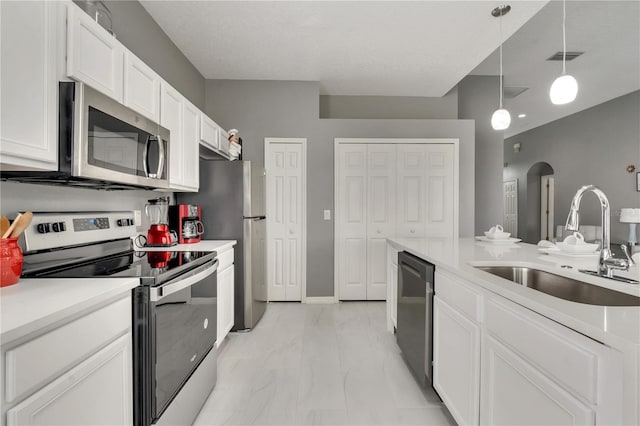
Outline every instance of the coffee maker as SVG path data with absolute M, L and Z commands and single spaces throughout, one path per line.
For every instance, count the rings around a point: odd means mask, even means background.
M 151 247 L 165 247 L 177 244 L 176 234 L 170 231 L 168 223 L 168 217 L 169 197 L 162 197 L 156 199 L 148 200 L 148 204 L 145 205 L 145 212 L 149 219 L 151 224 L 147 234 L 146 246 Z
M 169 207 L 169 227 L 177 233 L 179 244 L 196 243 L 201 241 L 201 235 L 204 231 L 204 227 L 201 221 L 201 207 L 198 205 L 184 204 L 180 204 Z

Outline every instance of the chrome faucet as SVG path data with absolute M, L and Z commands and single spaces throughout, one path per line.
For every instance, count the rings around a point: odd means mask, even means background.
M 579 227 L 579 208 L 581 200 L 584 194 L 588 192 L 592 192 L 599 198 L 601 209 L 601 217 L 602 229 L 601 238 L 602 244 L 599 258 L 598 269 L 595 274 L 591 271 L 581 270 L 579 271 L 608 278 L 619 279 L 619 277 L 614 277 L 613 270 L 629 270 L 629 261 L 626 259 L 614 258 L 610 248 L 610 207 L 608 199 L 602 190 L 593 185 L 586 185 L 579 189 L 573 197 L 566 223 L 565 228 L 571 231 L 578 231 Z M 629 281 L 625 279 L 620 279 L 623 281 Z

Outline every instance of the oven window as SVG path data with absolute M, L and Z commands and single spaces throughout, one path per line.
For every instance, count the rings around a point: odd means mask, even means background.
M 180 291 L 166 296 L 156 303 L 154 311 L 155 319 L 156 362 L 155 363 L 156 392 L 155 418 L 159 416 L 214 345 L 216 338 L 217 323 L 216 318 L 217 312 L 216 301 L 217 287 L 216 274 L 214 273 L 196 284 Z
M 154 139 L 156 137 L 129 124 L 92 107 L 89 107 L 88 148 L 88 163 L 97 167 L 137 176 L 146 176 L 144 166 L 145 148 L 147 149 L 148 167 L 150 171 L 156 170 L 159 157 L 159 145 L 155 143 L 147 143 L 150 138 Z

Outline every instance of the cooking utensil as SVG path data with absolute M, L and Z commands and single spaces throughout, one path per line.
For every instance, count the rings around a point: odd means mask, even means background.
M 11 234 L 11 238 L 18 238 L 31 223 L 33 216 L 32 212 L 28 211 L 21 215 L 19 219 L 16 219 L 17 225 L 14 229 Z
M 21 216 L 21 215 L 19 212 L 18 214 L 16 217 L 16 218 L 6 232 L 2 234 L 2 238 L 9 238 L 11 234 L 18 224 L 18 220 Z
M 4 235 L 10 227 L 10 223 L 7 217 L 5 216 L 1 216 L 0 219 L 0 235 Z

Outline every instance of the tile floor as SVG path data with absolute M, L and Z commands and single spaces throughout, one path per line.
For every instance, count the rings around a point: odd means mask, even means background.
M 218 380 L 215 388 L 195 422 L 195 426 L 224 425 L 454 425 L 454 422 L 433 391 L 424 391 L 419 387 L 403 361 L 393 335 L 385 330 L 385 302 L 345 302 L 331 305 L 304 305 L 297 303 L 270 303 L 264 316 L 254 330 L 248 333 L 231 333 L 220 351 L 218 362 Z

